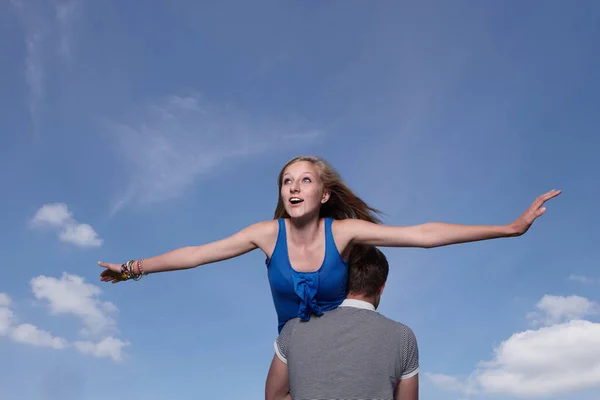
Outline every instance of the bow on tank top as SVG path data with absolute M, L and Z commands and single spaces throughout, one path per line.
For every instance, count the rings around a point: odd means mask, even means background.
M 279 229 L 277 240 L 272 256 L 266 262 L 268 270 L 268 276 L 275 308 L 278 318 L 278 329 L 280 333 L 287 320 L 297 317 L 306 322 L 312 314 L 320 316 L 323 312 L 334 309 L 342 303 L 347 293 L 348 265 L 341 257 L 334 241 L 331 228 L 333 219 L 325 218 L 325 256 L 322 264 L 318 270 L 313 272 L 300 272 L 293 269 L 289 259 L 285 223 L 284 219 L 278 219 Z

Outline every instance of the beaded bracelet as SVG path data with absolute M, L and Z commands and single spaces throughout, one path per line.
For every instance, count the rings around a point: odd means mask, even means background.
M 136 281 L 140 280 L 145 274 L 143 273 L 142 258 L 136 262 L 135 260 L 131 260 L 121 265 L 121 269 L 120 272 L 122 280 L 127 280 L 132 279 Z M 138 272 L 136 274 L 134 265 L 138 264 L 137 265 Z
M 144 275 L 143 268 L 143 259 L 140 259 L 137 261 L 138 273 L 141 277 L 142 276 Z
M 127 263 L 122 263 L 120 271 L 122 281 L 123 280 L 128 280 L 129 278 L 129 273 Z

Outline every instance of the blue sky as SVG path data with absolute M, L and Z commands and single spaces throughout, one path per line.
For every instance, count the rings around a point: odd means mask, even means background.
M 255 2 L 227 1 L 201 5 L 191 1 L 155 2 L 152 7 L 120 2 L 13 0 L 0 3 L 1 48 L 0 137 L 0 236 L 3 252 L 0 291 L 0 397 L 4 399 L 124 399 L 261 398 L 277 329 L 262 255 L 258 253 L 189 271 L 155 275 L 117 285 L 100 284 L 96 260 L 119 262 L 222 238 L 254 222 L 271 218 L 277 199 L 276 176 L 287 159 L 300 154 L 317 154 L 329 160 L 362 198 L 384 212 L 385 223 L 402 225 L 433 221 L 499 225 L 514 220 L 539 194 L 557 187 L 564 192 L 524 237 L 433 249 L 384 249 L 393 266 L 379 311 L 414 328 L 421 350 L 421 397 L 445 400 L 501 398 L 591 399 L 600 379 L 600 307 L 597 239 L 600 100 L 599 5 L 594 1 L 468 2 Z

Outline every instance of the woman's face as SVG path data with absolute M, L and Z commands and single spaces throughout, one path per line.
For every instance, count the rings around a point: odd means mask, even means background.
M 323 184 L 320 178 L 318 168 L 312 163 L 308 161 L 298 161 L 288 166 L 284 172 L 282 178 L 280 195 L 286 211 L 291 218 L 297 218 L 312 214 L 318 215 L 321 205 L 326 202 L 329 196 L 323 189 Z

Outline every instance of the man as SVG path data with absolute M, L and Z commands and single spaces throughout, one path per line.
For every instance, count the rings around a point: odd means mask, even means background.
M 353 255 L 349 264 L 348 295 L 341 305 L 319 317 L 314 316 L 305 323 L 296 318 L 287 322 L 275 344 L 275 354 L 269 372 L 266 385 L 266 400 L 292 399 L 296 400 L 313 399 L 345 399 L 418 400 L 418 376 L 419 368 L 417 340 L 409 327 L 384 317 L 376 311 L 387 279 L 389 268 L 387 260 L 381 251 L 373 247 L 367 247 Z

